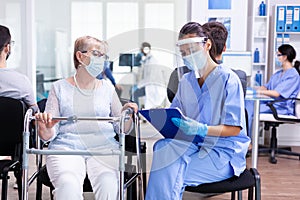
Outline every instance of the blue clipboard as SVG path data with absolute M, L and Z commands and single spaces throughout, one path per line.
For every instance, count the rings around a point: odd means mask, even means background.
M 166 138 L 170 138 L 174 139 L 185 140 L 191 142 L 197 143 L 198 142 L 202 142 L 203 140 L 201 137 L 197 136 L 188 136 L 183 133 L 177 126 L 175 126 L 171 120 L 172 117 L 180 118 L 184 119 L 185 117 L 178 108 L 161 108 L 157 109 L 153 109 L 139 110 L 139 113 L 144 116 L 147 121 L 151 123 L 151 124 L 156 130 L 160 132 L 160 134 Z

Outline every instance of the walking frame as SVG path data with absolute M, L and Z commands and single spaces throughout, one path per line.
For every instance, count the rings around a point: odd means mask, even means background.
M 137 168 L 137 172 L 132 175 L 126 183 L 124 178 L 125 168 L 125 137 L 127 133 L 125 133 L 125 121 L 129 119 L 129 115 L 133 112 L 129 109 L 123 111 L 120 117 L 78 117 L 74 116 L 70 117 L 53 117 L 53 120 L 65 120 L 69 121 L 74 122 L 81 120 L 116 122 L 120 123 L 119 144 L 119 150 L 113 150 L 112 148 L 110 153 L 97 151 L 79 150 L 68 151 L 60 150 L 45 150 L 39 149 L 40 144 L 37 132 L 36 133 L 36 138 L 37 148 L 29 148 L 29 140 L 30 134 L 29 125 L 32 120 L 35 120 L 32 109 L 28 109 L 25 115 L 24 123 L 23 144 L 23 153 L 22 174 L 23 172 L 22 181 L 22 200 L 28 200 L 28 192 L 30 184 L 35 180 L 39 173 L 37 170 L 29 179 L 28 176 L 28 164 L 29 154 L 34 154 L 38 155 L 36 162 L 39 163 L 39 159 L 41 159 L 41 155 L 91 155 L 102 156 L 119 155 L 119 171 L 120 175 L 119 186 L 119 199 L 124 200 L 125 196 L 125 191 L 133 182 L 137 180 L 138 184 L 138 192 L 137 199 L 142 200 L 144 196 L 143 191 L 143 183 L 142 168 L 140 151 L 140 135 L 139 122 L 137 114 L 133 113 L 133 117 L 135 125 L 134 127 L 136 136 L 136 140 Z

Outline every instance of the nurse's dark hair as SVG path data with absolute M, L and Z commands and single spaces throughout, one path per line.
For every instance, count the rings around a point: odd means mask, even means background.
M 209 32 L 211 36 L 214 40 L 216 47 L 217 56 L 222 54 L 227 40 L 228 34 L 228 32 L 225 26 L 220 22 L 215 21 L 211 21 L 202 25 L 203 29 L 208 32 Z
M 216 59 L 215 58 L 218 54 L 217 55 L 216 47 L 214 39 L 207 30 L 203 29 L 203 28 L 199 23 L 195 22 L 188 22 L 182 27 L 179 33 L 179 35 L 178 39 L 182 39 L 185 35 L 192 34 L 196 34 L 196 36 L 201 37 L 205 37 L 211 41 L 211 47 L 209 51 L 210 57 L 211 57 L 213 61 L 217 63 Z
M 141 45 L 141 49 L 146 48 L 144 47 L 149 47 L 151 50 L 151 44 L 147 42 L 143 42 Z
M 289 44 L 282 44 L 282 45 L 278 47 L 278 52 L 279 52 L 283 55 L 287 56 L 287 60 L 292 63 L 293 61 L 296 57 L 296 52 L 294 48 Z M 300 75 L 300 61 L 296 60 L 298 61 L 295 61 L 294 66 L 295 68 L 298 72 Z

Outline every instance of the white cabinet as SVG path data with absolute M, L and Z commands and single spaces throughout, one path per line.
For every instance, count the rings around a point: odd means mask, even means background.
M 272 51 L 270 55 L 272 59 L 271 58 L 271 62 L 272 70 L 270 75 L 275 73 L 277 70 L 281 69 L 280 63 L 276 62 L 277 58 L 276 53 L 279 46 L 283 44 L 291 44 L 295 48 L 297 55 L 297 60 L 300 60 L 300 20 L 300 4 L 276 4 L 273 9 L 274 9 L 273 35 L 272 38 L 273 42 L 272 47 Z
M 259 71 L 262 75 L 262 85 L 267 81 L 268 54 L 269 50 L 268 51 L 269 43 L 268 45 L 269 27 L 269 17 L 270 13 L 269 4 L 269 0 L 264 0 L 265 6 L 265 16 L 259 16 L 259 7 L 263 0 L 254 0 L 249 4 L 248 17 L 248 31 L 247 50 L 252 52 L 252 74 L 250 82 L 251 86 L 258 85 L 255 81 L 255 74 Z M 259 50 L 259 62 L 254 62 L 254 52 L 256 48 Z

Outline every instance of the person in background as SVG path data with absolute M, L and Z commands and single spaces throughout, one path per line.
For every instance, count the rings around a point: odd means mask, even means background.
M 10 31 L 7 27 L 0 25 L 0 96 L 6 97 L 10 97 L 16 99 L 22 100 L 28 107 L 32 107 L 35 111 L 39 110 L 36 102 L 32 85 L 29 79 L 24 75 L 18 72 L 13 69 L 7 67 L 7 60 L 11 53 L 14 42 L 11 39 Z
M 199 23 L 193 22 L 189 22 L 181 28 L 177 44 L 182 56 L 185 65 L 193 71 L 183 75 L 178 87 L 178 90 L 170 106 L 179 108 L 185 117 L 184 119 L 172 118 L 172 122 L 185 134 L 197 139 L 195 142 L 167 138 L 157 141 L 154 145 L 154 149 L 152 165 L 146 195 L 146 200 L 157 199 L 169 199 L 176 200 L 181 199 L 186 186 L 196 186 L 205 183 L 220 181 L 226 179 L 235 175 L 238 176 L 246 169 L 246 155 L 250 139 L 246 133 L 243 90 L 239 78 L 232 70 L 217 63 L 216 58 L 217 53 L 215 43 L 209 32 L 206 32 Z
M 137 105 L 134 103 L 126 103 L 123 108 L 113 86 L 108 80 L 95 78 L 103 71 L 106 54 L 104 42 L 90 36 L 84 36 L 77 39 L 74 46 L 74 62 L 76 73 L 74 76 L 54 82 L 50 91 L 46 105 L 45 112 L 36 114 L 35 116 L 39 126 L 39 136 L 46 141 L 50 141 L 48 149 L 65 150 L 118 150 L 119 146 L 114 137 L 119 130 L 118 124 L 98 121 L 79 121 L 75 123 L 63 121 L 52 120 L 52 116 L 56 116 L 61 117 L 66 116 L 93 117 L 107 117 L 111 116 L 116 117 L 121 115 L 121 111 L 130 108 L 137 112 Z M 95 156 L 65 155 L 48 155 L 46 158 L 46 165 L 50 180 L 55 188 L 54 193 L 54 199 L 83 199 L 83 183 L 87 173 L 92 186 L 96 200 L 116 200 L 118 196 L 119 175 L 118 168 L 118 156 L 100 157 Z M 128 120 L 126 126 L 126 131 L 130 131 L 131 124 L 132 120 Z
M 38 111 L 38 107 L 34 95 L 33 88 L 30 81 L 28 77 L 18 72 L 13 69 L 7 67 L 7 61 L 12 51 L 12 46 L 14 45 L 14 41 L 11 40 L 11 36 L 9 28 L 8 28 L 0 24 L 0 96 L 4 97 L 8 97 L 20 100 L 22 100 L 27 106 L 33 108 L 34 112 Z M 13 188 L 18 189 L 17 183 L 14 183 Z
M 147 109 L 159 107 L 162 105 L 166 97 L 165 89 L 166 87 L 166 83 L 165 79 L 166 79 L 168 73 L 162 66 L 158 64 L 158 62 L 151 52 L 151 45 L 147 42 L 143 42 L 141 46 L 140 52 L 137 56 L 136 60 L 139 60 L 139 56 L 141 58 L 140 61 L 142 69 L 141 77 L 137 77 L 137 90 L 133 91 L 133 95 L 132 100 L 138 104 L 140 108 L 141 107 L 139 104 L 139 98 L 144 96 L 144 108 Z
M 296 57 L 296 52 L 294 48 L 289 44 L 284 44 L 279 46 L 276 54 L 278 60 L 281 64 L 281 69 L 276 72 L 272 75 L 270 79 L 265 85 L 255 88 L 257 94 L 267 95 L 275 100 L 279 100 L 285 98 L 295 98 L 299 92 L 300 88 L 300 76 L 299 78 L 300 70 L 300 62 L 298 61 L 293 62 Z M 273 104 L 276 109 L 278 114 L 287 115 L 295 115 L 295 100 L 287 100 L 289 101 L 279 102 Z M 249 122 L 249 133 L 251 133 L 252 128 L 253 110 L 254 108 L 253 101 L 246 101 L 246 108 L 248 112 Z M 267 105 L 267 101 L 260 101 L 260 113 L 272 113 L 271 108 Z

